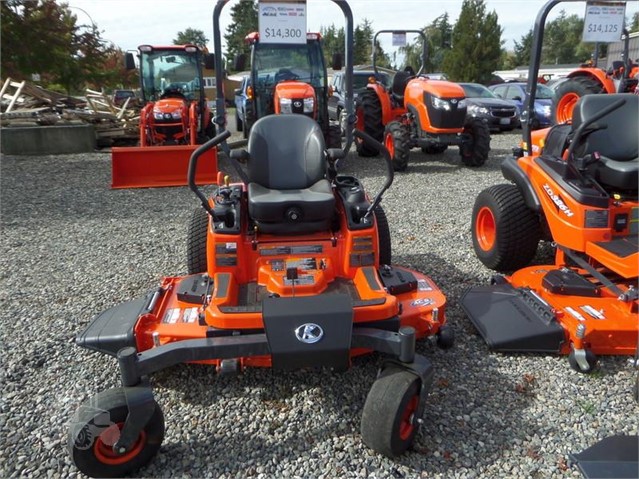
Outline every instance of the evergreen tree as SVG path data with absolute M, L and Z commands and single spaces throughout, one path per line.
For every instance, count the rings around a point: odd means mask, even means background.
M 515 56 L 514 59 L 515 67 L 520 66 L 529 65 L 531 56 L 531 52 L 533 37 L 533 29 L 531 28 L 528 33 L 521 37 L 520 42 L 514 41 L 514 52 Z
M 338 29 L 333 24 L 328 27 L 320 27 L 320 31 L 323 41 L 323 49 L 326 65 L 331 65 L 333 54 L 339 54 L 345 55 L 345 32 L 343 27 Z
M 227 44 L 226 56 L 231 63 L 235 57 L 242 53 L 250 55 L 250 46 L 244 42 L 246 35 L 252 32 L 258 31 L 258 9 L 256 0 L 241 0 L 232 7 L 231 12 L 231 23 L 228 27 L 224 36 Z
M 464 0 L 460 15 L 453 29 L 452 40 L 452 48 L 445 56 L 442 69 L 447 73 L 452 80 L 459 81 L 472 81 L 482 83 L 488 83 L 492 76 L 492 72 L 499 67 L 501 56 L 501 39 L 502 29 L 498 23 L 498 17 L 495 11 L 487 13 L 484 0 Z
M 198 29 L 188 28 L 186 30 L 178 32 L 177 36 L 173 41 L 173 45 L 182 45 L 191 44 L 196 45 L 200 47 L 205 48 L 209 40 L 205 35 L 203 31 Z

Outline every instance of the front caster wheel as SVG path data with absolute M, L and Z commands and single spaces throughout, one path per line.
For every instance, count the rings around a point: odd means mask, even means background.
M 595 368 L 597 364 L 598 360 L 597 356 L 590 350 L 588 349 L 583 350 L 582 356 L 580 357 L 580 352 L 572 349 L 568 357 L 569 364 L 572 369 L 578 372 L 586 374 L 591 373 Z
M 116 453 L 112 447 L 118 440 L 128 414 L 124 387 L 102 391 L 79 407 L 72 420 L 68 438 L 68 451 L 75 466 L 83 473 L 92 477 L 121 477 L 146 465 L 157 453 L 163 440 L 165 427 L 163 414 L 159 406 L 153 400 L 154 411 L 151 417 L 130 449 L 122 454 Z
M 443 326 L 438 332 L 436 336 L 437 346 L 443 349 L 447 349 L 451 348 L 454 344 L 454 331 L 448 326 Z
M 363 441 L 367 446 L 379 453 L 391 458 L 401 455 L 413 444 L 419 425 L 417 414 L 419 409 L 420 393 L 420 380 L 415 374 L 401 369 L 390 367 L 383 371 L 380 377 L 376 380 L 368 394 L 362 414 L 361 425 L 361 433 Z

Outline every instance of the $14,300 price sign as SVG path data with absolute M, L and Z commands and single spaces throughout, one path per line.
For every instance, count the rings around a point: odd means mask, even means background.
M 306 3 L 301 1 L 277 2 L 259 1 L 259 25 L 260 43 L 306 43 Z
M 602 2 L 587 2 L 582 39 L 585 42 L 598 42 L 609 43 L 619 41 L 622 33 L 625 14 L 625 2 L 604 3 Z

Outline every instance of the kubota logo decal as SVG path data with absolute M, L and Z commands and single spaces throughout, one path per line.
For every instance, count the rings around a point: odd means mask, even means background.
M 571 217 L 575 215 L 564 202 L 559 195 L 555 194 L 554 192 L 548 184 L 544 184 L 543 187 L 549 197 L 555 204 L 559 210 L 563 212 L 566 216 Z

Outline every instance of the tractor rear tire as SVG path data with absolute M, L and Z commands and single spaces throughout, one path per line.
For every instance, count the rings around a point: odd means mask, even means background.
M 476 118 L 472 118 L 465 123 L 464 130 L 464 134 L 471 136 L 472 140 L 470 142 L 460 145 L 459 149 L 461 158 L 464 165 L 471 167 L 478 167 L 483 165 L 488 158 L 488 154 L 490 150 L 490 132 L 488 126 L 483 120 Z
M 590 77 L 575 77 L 560 84 L 557 88 L 552 106 L 551 117 L 556 124 L 565 123 L 571 120 L 574 107 L 578 100 L 584 95 L 605 93 L 604 89 L 601 83 L 595 79 Z
M 487 267 L 499 272 L 510 272 L 528 265 L 535 256 L 538 244 L 541 238 L 541 231 L 539 217 L 527 206 L 519 188 L 511 184 L 499 184 L 483 190 L 478 196 L 473 207 L 471 232 L 474 250 L 479 260 Z
M 373 450 L 390 458 L 399 456 L 412 446 L 419 427 L 418 418 L 414 416 L 419 408 L 420 394 L 420 380 L 414 373 L 391 366 L 385 369 L 380 376 L 373 384 L 367 396 L 361 418 L 361 433 L 363 442 Z
M 363 117 L 363 131 L 379 142 L 383 142 L 384 132 L 384 126 L 382 122 L 382 109 L 380 100 L 375 91 L 367 89 L 360 94 L 359 114 Z M 360 157 L 370 157 L 375 156 L 379 153 L 376 149 L 366 144 L 358 138 L 355 143 L 357 152 Z
M 125 388 L 114 388 L 99 393 L 79 408 L 72 419 L 67 445 L 72 461 L 81 472 L 91 477 L 121 477 L 137 470 L 149 463 L 159 450 L 165 433 L 164 416 L 158 404 L 153 400 L 154 412 L 130 450 L 122 454 L 116 454 L 111 447 L 118 438 L 129 412 L 126 400 Z
M 390 231 L 387 218 L 380 204 L 373 211 L 377 225 L 378 235 L 379 261 L 380 265 L 390 265 L 392 261 L 392 244 Z
M 386 127 L 384 143 L 390 154 L 394 171 L 404 171 L 407 169 L 410 153 L 410 133 L 407 127 L 401 123 L 396 121 L 392 121 Z
M 192 214 L 189 223 L 187 235 L 187 268 L 188 274 L 199 274 L 207 271 L 207 237 L 209 222 L 209 214 L 201 207 L 197 207 Z

